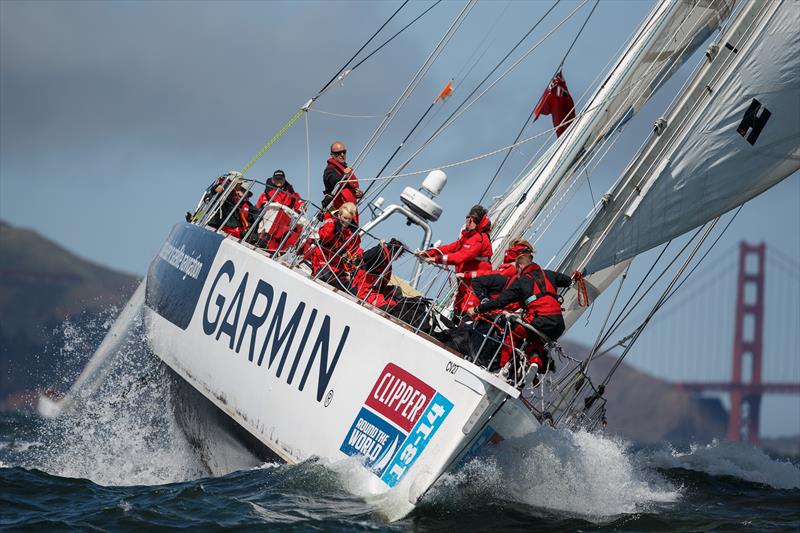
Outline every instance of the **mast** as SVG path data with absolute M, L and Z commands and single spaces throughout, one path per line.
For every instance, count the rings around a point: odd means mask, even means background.
M 562 262 L 560 269 L 585 271 L 590 296 L 598 296 L 635 256 L 703 224 L 744 203 L 777 183 L 800 168 L 800 34 L 800 4 L 794 1 L 769 0 L 746 3 L 717 42 L 709 47 L 704 64 L 695 74 L 641 152 L 634 158 Z M 571 325 L 583 311 L 576 303 L 576 295 L 571 291 L 565 295 L 565 321 Z
M 560 185 L 569 180 L 605 139 L 627 122 L 700 44 L 715 30 L 730 13 L 735 0 L 712 0 L 700 3 L 692 0 L 662 1 L 655 6 L 609 74 L 587 103 L 577 119 L 524 177 L 518 181 L 503 195 L 503 199 L 489 211 L 495 227 L 492 243 L 496 258 L 501 257 L 508 242 L 523 235 L 542 211 Z

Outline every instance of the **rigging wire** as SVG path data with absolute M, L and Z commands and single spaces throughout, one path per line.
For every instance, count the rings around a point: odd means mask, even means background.
M 319 113 L 325 115 L 341 118 L 367 119 L 383 118 L 386 117 L 386 114 L 364 115 L 360 115 L 339 113 L 320 110 L 315 108 L 310 108 L 309 111 Z
M 316 100 L 320 96 L 334 83 L 347 68 L 350 63 L 364 50 L 402 9 L 408 4 L 409 0 L 405 0 L 379 28 L 337 72 L 322 88 L 312 100 Z M 364 62 L 362 61 L 359 65 Z
M 347 73 L 343 74 L 346 68 L 399 12 L 410 0 L 405 0 L 401 5 L 360 48 L 318 92 L 315 96 L 308 100 L 282 127 L 240 171 L 243 176 L 278 140 L 284 134 L 292 127 L 302 114 L 306 113 L 311 106 L 336 80 L 344 77 Z
M 309 122 L 308 113 L 306 113 L 304 118 L 305 118 L 306 149 L 307 163 L 307 198 L 310 198 L 311 194 L 311 185 L 310 150 L 310 143 Z
M 488 50 L 489 46 L 483 47 L 490 36 L 511 4 L 511 0 L 509 0 L 504 8 L 497 17 L 491 27 L 486 31 L 482 40 L 475 48 L 469 59 L 465 63 L 457 75 L 450 80 L 451 85 L 456 80 L 466 79 L 484 56 Z M 430 121 L 434 119 L 444 107 L 445 98 L 442 106 L 439 106 L 429 117 L 428 115 L 437 101 L 435 100 L 422 116 L 402 142 L 401 146 L 407 145 L 415 139 L 415 133 L 424 129 Z M 399 150 L 396 150 L 376 175 L 379 176 L 385 170 L 396 155 Z M 364 194 L 366 195 L 373 184 L 371 182 Z M 482 47 L 483 51 L 476 60 L 475 57 L 481 49 Z M 462 77 L 463 71 L 469 67 L 469 71 Z M 376 194 L 376 196 L 385 189 L 384 185 Z M 455 86 L 460 86 L 460 82 L 457 82 Z
M 665 304 L 680 288 L 689 278 L 691 275 L 700 265 L 723 236 L 740 212 L 744 205 L 745 204 L 741 204 L 721 232 L 712 243 L 705 253 L 701 257 L 695 265 L 684 278 L 681 282 L 667 297 L 664 301 Z
M 584 30 L 592 15 L 599 4 L 599 0 L 596 1 L 574 38 L 567 51 L 561 60 L 556 70 L 556 74 L 562 69 L 565 62 L 577 41 Z M 507 161 L 512 151 L 513 150 L 509 150 L 504 157 L 484 191 L 478 203 L 482 203 L 498 176 L 503 167 Z M 515 138 L 514 143 L 518 141 L 524 131 L 533 119 L 535 112 L 535 106 L 529 115 Z
M 447 118 L 422 145 L 422 147 L 397 169 L 393 174 L 401 172 L 421 150 L 425 147 L 442 131 L 447 127 L 462 108 L 479 89 L 523 43 L 555 7 L 559 4 L 561 0 L 556 0 L 552 6 L 533 25 L 511 49 L 491 70 L 475 87 L 453 111 Z M 389 183 L 380 188 L 375 194 L 380 194 Z
M 478 203 L 482 204 L 484 199 L 491 188 L 510 155 L 513 149 L 509 149 L 502 160 L 491 179 L 485 188 Z M 535 113 L 535 107 L 531 111 L 515 138 L 514 143 L 518 141 L 524 131 L 532 120 Z
M 596 1 L 575 37 L 572 42 L 559 64 L 558 68 L 556 69 L 556 73 L 561 70 L 578 39 L 585 28 L 591 17 L 594 12 L 599 4 L 599 0 Z
M 690 278 L 697 268 L 702 264 L 709 254 L 715 247 L 726 232 L 743 207 L 743 204 L 738 207 L 736 211 L 719 234 L 697 262 L 676 287 L 670 291 L 668 288 L 662 295 L 663 300 L 659 306 L 659 309 L 665 305 L 677 292 Z M 622 338 L 614 345 L 595 356 L 599 357 L 608 353 L 614 348 L 618 346 L 626 346 L 628 351 L 638 337 L 637 332 L 641 331 L 652 316 L 646 318 L 640 325 L 636 327 L 632 333 Z M 599 345 L 594 349 L 599 349 L 616 330 L 638 304 L 641 300 L 637 301 L 629 312 L 619 322 L 619 317 L 630 303 L 632 296 L 620 312 L 614 323 Z M 674 262 L 697 236 L 703 228 L 699 228 L 693 237 L 689 241 L 678 253 L 676 257 L 665 269 L 669 269 Z M 646 278 L 655 266 L 658 261 L 666 250 L 666 245 L 665 248 L 653 264 L 645 277 Z M 605 384 L 609 381 L 615 370 L 617 365 L 609 374 L 606 379 Z M 643 284 L 644 278 L 636 289 L 636 292 Z M 692 257 L 689 257 L 684 266 L 688 265 Z M 708 237 L 705 235 L 699 244 L 701 244 Z M 714 221 L 714 225 L 718 221 L 720 217 L 717 217 Z M 651 290 L 652 286 L 647 289 L 646 294 Z M 656 281 L 656 283 L 664 273 L 662 273 Z M 631 341 L 628 345 L 624 343 Z
M 476 0 L 470 0 L 454 20 L 433 51 L 411 80 L 403 92 L 394 103 L 392 107 L 368 140 L 352 165 L 353 168 L 357 167 L 369 153 L 385 130 L 394 118 L 407 99 L 416 88 L 448 43 L 478 1 Z
M 635 302 L 632 307 L 625 312 L 629 302 L 626 302 L 626 306 L 620 312 L 621 315 L 625 311 L 624 316 L 616 318 L 612 326 L 616 325 L 615 329 L 630 316 L 633 311 L 650 292 L 675 263 L 684 252 L 699 235 L 705 225 L 698 228 L 694 234 L 675 255 L 671 261 L 667 264 L 661 272 Z M 605 335 L 600 345 L 604 344 L 608 339 L 609 334 Z M 635 292 L 638 292 L 640 286 L 644 284 L 644 278 L 637 287 Z
M 405 30 L 416 22 L 435 7 L 443 0 L 438 0 L 419 15 L 390 37 L 382 44 L 364 58 L 354 65 L 350 71 L 354 70 L 387 45 Z M 409 1 L 407 0 L 403 5 L 404 5 Z
M 414 176 L 428 173 L 434 170 L 440 170 L 460 166 L 471 163 L 475 161 L 490 157 L 507 150 L 530 142 L 536 139 L 551 134 L 554 128 L 544 131 L 511 145 L 506 146 L 466 159 L 447 164 L 434 167 L 428 169 L 408 172 L 400 174 L 393 174 L 371 178 L 359 178 L 359 182 L 391 181 L 397 178 L 401 178 Z
M 375 176 L 376 178 L 380 176 L 396 156 L 426 117 L 434 107 L 439 100 L 438 96 L 420 117 L 405 137 L 396 148 Z M 368 193 L 370 189 L 376 182 L 372 180 L 364 192 L 364 196 Z M 448 84 L 452 83 L 452 79 Z
M 597 346 L 597 350 L 603 344 L 604 344 L 617 328 L 619 324 L 626 319 L 628 315 L 621 319 L 623 313 L 627 310 L 629 306 L 656 267 L 659 263 L 673 241 L 670 240 L 665 243 L 659 254 L 653 262 L 646 273 L 638 283 L 633 292 L 625 303 L 617 316 L 609 328 L 608 332 Z M 639 301 L 634 306 L 638 305 Z
M 677 281 L 683 274 L 688 265 L 694 257 L 719 220 L 719 216 L 706 225 L 708 226 L 703 234 L 679 270 L 672 279 L 664 291 L 661 297 L 652 308 L 643 322 L 636 330 L 620 356 L 614 364 L 609 373 L 603 381 L 602 386 L 607 385 L 611 378 L 627 355 L 634 344 L 655 314 L 661 307 Z
M 461 69 L 453 79 L 460 80 L 467 80 L 474 69 L 478 65 L 498 36 L 494 31 L 513 1 L 509 0 L 508 1 L 491 26 L 486 31 L 481 41 L 475 48 L 470 57 L 464 64 Z M 491 44 L 486 44 L 492 34 L 494 37 Z M 468 69 L 465 74 L 465 69 Z
M 586 161 L 580 164 L 588 165 L 592 163 L 594 159 L 598 158 L 600 153 L 598 149 L 592 149 L 591 153 L 587 153 Z M 628 88 L 627 94 L 625 97 L 626 102 L 631 100 L 634 96 L 638 96 L 641 94 L 635 90 L 639 84 L 635 83 L 633 86 Z M 531 188 L 533 187 L 534 183 L 531 183 L 526 191 L 520 196 L 520 200 L 517 202 L 523 201 L 526 197 Z M 615 91 L 610 94 L 606 100 L 610 100 L 618 95 L 622 89 L 621 87 L 619 91 Z M 607 143 L 611 140 L 610 136 L 602 140 L 601 143 L 600 148 L 602 148 L 602 145 Z M 600 156 L 595 166 L 596 167 L 599 163 L 605 156 L 608 152 L 608 148 L 605 153 Z M 617 141 L 619 136 L 613 136 L 613 142 L 609 145 L 609 149 Z M 683 48 L 683 52 L 689 45 L 691 41 L 687 40 Z M 654 63 L 648 68 L 648 72 L 658 64 Z M 666 76 L 668 71 L 666 68 L 661 76 Z M 693 6 L 688 16 L 692 14 L 696 6 Z M 652 87 L 657 87 L 661 84 L 653 84 Z M 566 190 L 565 195 L 567 191 L 568 192 L 572 185 Z M 651 88 L 651 95 L 654 90 L 654 88 Z M 673 37 L 677 36 L 677 30 Z M 677 57 L 680 57 L 680 54 L 677 54 Z M 668 42 L 672 42 L 671 38 Z M 689 35 L 693 32 L 688 32 Z M 662 52 L 666 50 L 665 47 Z M 624 105 L 620 107 L 624 108 Z M 644 145 L 647 141 L 642 144 Z M 528 174 L 530 175 L 530 171 Z

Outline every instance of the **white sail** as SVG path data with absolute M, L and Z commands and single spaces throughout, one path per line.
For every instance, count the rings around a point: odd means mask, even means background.
M 664 0 L 654 8 L 605 80 L 590 99 L 572 126 L 523 178 L 517 181 L 490 212 L 495 228 L 492 241 L 496 258 L 501 257 L 507 242 L 524 234 L 559 186 L 570 178 L 604 138 L 615 131 L 638 111 L 641 107 L 698 46 L 729 16 L 734 0 L 711 0 L 704 2 L 689 0 L 670 1 Z
M 777 183 L 800 168 L 800 8 L 799 2 L 776 0 L 746 4 L 727 30 L 709 50 L 709 61 L 695 76 L 665 118 L 667 123 L 660 135 L 654 135 L 617 183 L 579 241 L 568 254 L 561 268 L 586 270 L 593 294 L 601 293 L 633 257 L 692 229 L 738 206 Z M 565 301 L 568 323 L 572 323 L 581 312 L 572 293 Z

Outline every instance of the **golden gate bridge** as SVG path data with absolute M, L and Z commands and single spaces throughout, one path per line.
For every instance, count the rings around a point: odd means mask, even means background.
M 737 249 L 718 255 L 723 258 L 687 283 L 677 299 L 660 310 L 656 319 L 640 338 L 634 356 L 628 360 L 633 365 L 670 382 L 677 388 L 697 393 L 725 393 L 729 399 L 727 439 L 734 441 L 747 441 L 757 447 L 760 443 L 762 399 L 766 395 L 800 395 L 800 263 L 775 248 L 768 249 L 764 243 L 753 245 L 741 241 Z M 800 421 L 800 400 L 797 409 L 792 409 L 793 423 Z

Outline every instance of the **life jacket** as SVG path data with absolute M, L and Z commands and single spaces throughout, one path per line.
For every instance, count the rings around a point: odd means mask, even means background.
M 520 302 L 520 307 L 525 309 L 524 316 L 526 321 L 530 323 L 536 316 L 553 315 L 561 315 L 561 297 L 558 295 L 556 287 L 552 284 L 541 267 L 537 263 L 532 263 L 526 267 L 522 272 L 518 274 L 518 277 L 526 277 L 532 280 L 532 285 L 533 291 L 531 295 L 527 296 L 523 302 Z
M 360 247 L 360 238 L 354 230 L 356 226 L 352 223 L 346 227 L 342 227 L 340 232 L 336 231 L 337 218 L 328 218 L 319 229 L 319 238 L 312 254 L 312 267 L 314 274 L 326 266 L 335 273 L 352 271 L 355 267 L 357 257 L 361 256 L 363 252 Z
M 342 184 L 341 179 L 344 175 L 345 167 L 333 158 L 328 158 L 326 168 L 333 168 L 339 174 L 340 179 L 336 186 L 331 190 L 324 190 L 325 194 L 332 195 L 337 188 L 339 191 L 333 199 L 332 204 L 333 209 L 337 209 L 344 203 L 349 202 L 357 204 L 358 199 L 355 194 L 355 191 L 360 188 L 357 179 L 354 173 L 347 179 L 346 183 Z M 354 217 L 357 223 L 357 217 Z
M 357 272 L 354 278 L 353 285 L 358 298 L 378 307 L 382 307 L 386 305 L 396 305 L 395 301 L 386 297 L 383 293 L 391 280 L 392 270 L 391 262 L 392 260 L 391 254 L 388 248 L 384 243 L 380 243 L 381 252 L 386 266 L 379 268 L 377 273 L 362 267 Z
M 296 193 L 291 185 L 287 180 L 282 188 L 275 186 L 271 177 L 267 181 L 267 187 L 258 200 L 256 207 L 260 209 L 266 204 L 271 202 L 280 204 L 286 206 L 295 211 L 299 211 L 303 204 L 300 196 Z

